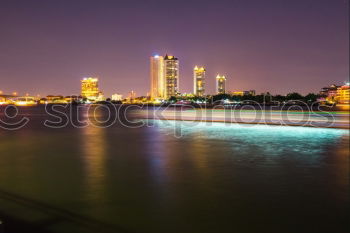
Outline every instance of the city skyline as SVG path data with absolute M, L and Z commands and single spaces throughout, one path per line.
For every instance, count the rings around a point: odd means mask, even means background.
M 256 95 L 256 90 L 251 89 L 250 91 L 234 90 L 227 89 L 227 77 L 219 73 L 213 78 L 206 76 L 206 69 L 203 65 L 199 68 L 197 64 L 193 69 L 193 76 L 192 78 L 194 86 L 190 92 L 182 92 L 179 88 L 180 84 L 179 65 L 179 59 L 175 56 L 166 54 L 163 57 L 157 54 L 150 57 L 149 82 L 150 87 L 147 93 L 139 96 L 149 97 L 152 99 L 161 99 L 165 100 L 170 98 L 171 96 L 175 96 L 183 94 L 192 94 L 196 96 L 214 95 L 223 94 L 241 95 L 241 93 L 251 92 L 253 91 Z M 117 94 L 121 92 L 110 93 L 110 95 L 104 96 L 102 89 L 99 88 L 100 78 L 99 76 L 94 77 L 90 76 L 80 78 L 81 83 L 80 88 L 77 92 L 66 95 L 61 93 L 47 94 L 42 95 L 38 94 L 20 93 L 16 91 L 10 93 L 4 93 L 4 91 L 0 90 L 0 95 L 7 94 L 17 96 L 34 96 L 39 97 L 60 95 L 65 96 L 81 96 L 85 98 L 90 96 L 98 99 L 91 99 L 92 101 L 101 100 L 108 98 L 110 99 L 117 95 L 121 96 L 124 94 Z M 208 86 L 207 82 L 211 83 L 215 88 L 213 92 L 209 93 L 205 93 L 205 91 Z M 130 95 L 130 93 L 137 93 L 132 89 L 129 90 L 125 96 Z M 349 81 L 347 80 L 340 84 L 348 85 Z M 172 79 L 176 81 L 172 81 L 172 85 L 166 84 Z M 306 94 L 315 93 L 321 93 L 318 91 L 314 92 L 306 92 Z M 285 94 L 296 92 L 292 90 Z M 330 86 L 335 85 L 334 83 L 327 85 Z M 172 89 L 168 95 L 169 88 Z M 270 91 L 266 91 L 266 93 L 270 93 Z M 84 94 L 85 92 L 89 94 Z
M 0 233 L 299 233 L 347 233 L 350 208 L 349 163 L 350 159 L 349 0 L 49 0 L 0 0 Z
M 0 72 L 1 90 L 5 93 L 17 92 L 21 94 L 41 95 L 56 94 L 70 95 L 80 93 L 78 82 L 84 77 L 99 77 L 101 89 L 107 97 L 115 93 L 127 95 L 132 89 L 141 96 L 149 92 L 149 62 L 147 58 L 154 54 L 173 54 L 181 60 L 181 81 L 180 92 L 193 93 L 193 67 L 198 64 L 205 66 L 207 80 L 206 93 L 215 94 L 215 82 L 210 81 L 219 73 L 224 74 L 230 79 L 226 89 L 232 91 L 253 89 L 260 93 L 268 91 L 275 94 L 286 94 L 292 90 L 300 93 L 317 92 L 321 87 L 336 83 L 344 83 L 349 79 L 348 36 L 348 2 L 343 0 L 293 1 L 283 3 L 272 1 L 268 8 L 258 0 L 242 1 L 179 1 L 170 11 L 183 17 L 172 22 L 164 20 L 168 15 L 168 3 L 155 1 L 148 3 L 141 1 L 98 4 L 88 0 L 84 4 L 73 1 L 67 9 L 66 0 L 56 4 L 40 1 L 29 3 L 23 2 L 20 7 L 10 1 L 4 1 L 3 7 L 0 11 L 1 18 L 0 23 L 2 34 L 0 41 Z M 199 19 L 192 16 L 190 8 L 208 13 Z M 132 9 L 133 14 L 124 14 L 122 8 Z M 138 22 L 144 22 L 144 27 L 139 29 Z M 91 12 L 97 17 L 91 18 Z

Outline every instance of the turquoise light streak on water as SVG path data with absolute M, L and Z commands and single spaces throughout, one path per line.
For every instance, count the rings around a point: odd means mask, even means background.
M 28 127 L 18 131 L 0 133 L 0 217 L 8 215 L 33 224 L 43 222 L 49 231 L 56 232 L 95 233 L 94 229 L 82 227 L 80 221 L 67 221 L 66 210 L 88 219 L 93 223 L 98 222 L 102 233 L 106 225 L 139 233 L 229 233 L 236 232 L 261 233 L 282 232 L 286 233 L 333 232 L 343 232 L 348 223 L 349 213 L 349 134 L 348 130 L 315 128 L 215 123 L 207 123 L 151 120 L 147 122 L 155 127 L 128 128 L 118 125 L 107 128 L 90 127 L 79 129 L 70 127 L 55 130 L 42 127 L 42 116 L 37 116 Z M 5 192 L 42 203 L 60 210 L 61 218 L 55 218 L 47 213 L 37 209 L 35 205 L 29 207 L 9 200 Z
M 260 125 L 213 123 L 200 122 L 172 121 L 150 120 L 164 133 L 177 135 L 179 137 L 205 139 L 217 141 L 224 141 L 232 146 L 232 150 L 244 154 L 251 154 L 252 149 L 261 154 L 272 155 L 277 155 L 286 152 L 294 152 L 303 155 L 312 155 L 323 152 L 324 148 L 335 143 L 341 138 L 349 135 L 349 131 L 341 129 L 316 128 L 306 127 Z

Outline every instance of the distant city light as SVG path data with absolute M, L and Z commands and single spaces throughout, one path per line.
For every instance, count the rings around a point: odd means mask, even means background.
M 98 78 L 90 77 L 85 77 L 81 82 L 81 95 L 84 99 L 85 98 L 90 101 L 99 101 L 103 100 L 103 95 L 98 86 Z

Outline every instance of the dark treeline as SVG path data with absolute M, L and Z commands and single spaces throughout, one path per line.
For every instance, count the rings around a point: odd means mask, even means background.
M 169 100 L 170 102 L 175 103 L 182 100 L 194 102 L 200 101 L 210 103 L 215 103 L 226 100 L 231 102 L 250 103 L 256 102 L 257 103 L 264 103 L 266 104 L 276 102 L 280 102 L 280 103 L 292 101 L 301 101 L 304 103 L 313 103 L 323 96 L 314 93 L 310 93 L 304 96 L 298 93 L 294 92 L 295 93 L 290 93 L 286 95 L 272 95 L 268 93 L 259 95 L 245 95 L 241 96 L 226 94 L 222 94 L 210 96 L 202 97 L 193 96 L 189 97 L 188 96 L 184 97 L 183 96 L 179 97 L 171 97 Z

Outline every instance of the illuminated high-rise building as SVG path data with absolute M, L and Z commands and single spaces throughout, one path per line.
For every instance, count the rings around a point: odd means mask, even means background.
M 196 66 L 194 69 L 194 95 L 199 96 L 204 96 L 205 90 L 205 73 L 206 71 L 204 67 L 200 67 Z
M 217 75 L 216 80 L 216 90 L 217 94 L 225 94 L 226 92 L 226 77 L 224 76 Z
M 179 63 L 178 59 L 173 56 L 167 55 L 164 57 L 157 55 L 150 58 L 150 74 L 151 80 L 150 95 L 152 99 L 166 99 L 172 96 L 176 96 L 179 91 Z
M 348 104 L 349 106 L 350 102 L 350 83 L 346 83 L 346 84 L 338 88 L 337 93 L 337 94 L 336 98 L 338 103 L 343 104 Z
M 101 98 L 102 94 L 99 90 L 98 84 L 98 80 L 97 78 L 89 77 L 87 78 L 83 78 L 85 79 L 81 80 L 81 95 L 82 97 L 87 99 L 93 101 L 99 100 Z
M 179 60 L 173 56 L 166 55 L 164 59 L 164 74 L 165 80 L 164 78 L 165 84 L 165 98 L 170 98 L 170 97 L 178 95 L 179 91 Z
M 150 95 L 152 99 L 163 99 L 165 95 L 164 70 L 164 58 L 161 56 L 157 55 L 150 58 L 150 76 L 151 80 Z

